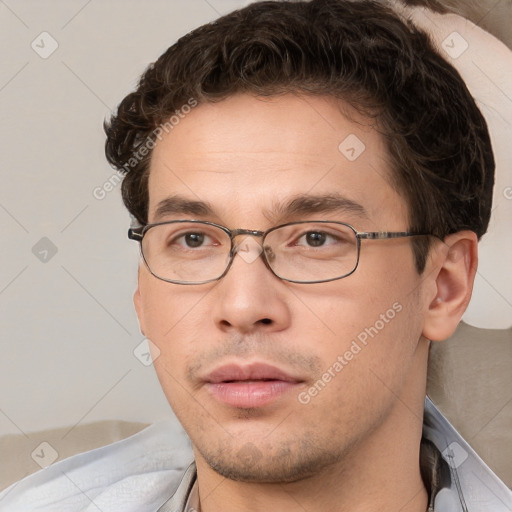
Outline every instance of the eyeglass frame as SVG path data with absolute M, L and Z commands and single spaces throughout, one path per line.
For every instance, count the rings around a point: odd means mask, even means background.
M 341 221 L 319 220 L 310 220 L 290 222 L 272 227 L 265 231 L 244 229 L 240 228 L 233 230 L 213 222 L 194 219 L 178 219 L 180 220 L 165 221 L 143 225 L 135 228 L 131 227 L 128 231 L 128 238 L 139 242 L 142 257 L 147 268 L 154 277 L 168 283 L 184 285 L 199 285 L 206 284 L 220 280 L 228 273 L 238 251 L 234 243 L 234 237 L 242 235 L 248 235 L 262 238 L 262 249 L 261 256 L 265 265 L 272 274 L 283 281 L 299 284 L 318 284 L 343 279 L 354 273 L 358 267 L 360 256 L 362 239 L 379 240 L 402 238 L 418 236 L 436 236 L 431 233 L 425 233 L 402 231 L 392 232 L 388 231 L 370 232 L 361 232 L 349 224 Z M 283 278 L 274 272 L 269 263 L 263 246 L 266 236 L 273 231 L 290 225 L 311 224 L 337 224 L 345 226 L 351 229 L 355 235 L 357 242 L 357 256 L 354 268 L 348 273 L 339 277 L 313 281 L 300 281 Z M 218 228 L 225 232 L 230 238 L 231 246 L 229 253 L 229 261 L 223 273 L 216 278 L 198 282 L 186 282 L 167 279 L 157 275 L 153 272 L 146 259 L 142 246 L 144 236 L 151 228 L 159 226 L 180 223 L 187 223 L 207 225 Z

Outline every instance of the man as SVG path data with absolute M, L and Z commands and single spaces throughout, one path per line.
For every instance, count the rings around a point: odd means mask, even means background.
M 427 363 L 430 344 L 452 335 L 469 301 L 477 265 L 477 241 L 486 231 L 491 209 L 494 163 L 486 123 L 457 72 L 435 52 L 427 36 L 381 3 L 370 1 L 314 0 L 310 2 L 259 2 L 191 32 L 170 48 L 144 74 L 136 91 L 127 96 L 106 126 L 108 161 L 125 172 L 123 199 L 137 223 L 129 235 L 141 244 L 143 260 L 134 301 L 142 332 L 151 342 L 156 372 L 170 404 L 192 442 L 194 461 L 180 481 L 162 492 L 144 488 L 153 510 L 250 511 L 340 511 L 511 510 L 510 494 L 428 402 L 424 413 Z M 165 460 L 168 470 L 180 464 Z

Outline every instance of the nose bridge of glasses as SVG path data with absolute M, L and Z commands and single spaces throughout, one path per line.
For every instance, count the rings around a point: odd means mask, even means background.
M 262 231 L 257 230 L 239 229 L 235 229 L 230 232 L 231 234 L 231 238 L 233 239 L 238 236 L 243 235 L 248 235 L 256 237 L 263 237 L 265 233 Z
M 263 251 L 262 244 L 254 239 L 254 237 L 261 238 L 265 236 L 265 232 L 257 230 L 239 229 L 231 231 L 232 248 L 231 255 L 232 259 L 237 254 L 247 263 L 252 263 L 259 258 Z M 236 244 L 234 240 L 235 237 L 240 237 Z
M 233 254 L 240 252 L 242 250 L 244 250 L 240 248 L 245 245 L 247 251 L 247 244 L 251 247 L 257 248 L 261 249 L 261 244 L 257 242 L 252 238 L 246 238 L 249 237 L 253 237 L 262 238 L 266 233 L 258 230 L 240 229 L 236 229 L 229 232 L 232 243 L 232 250 Z M 235 240 L 238 236 L 239 240 L 235 243 Z

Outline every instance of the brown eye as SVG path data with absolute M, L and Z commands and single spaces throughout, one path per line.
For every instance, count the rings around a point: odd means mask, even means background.
M 325 242 L 327 237 L 325 233 L 319 232 L 310 232 L 305 235 L 305 237 L 307 244 L 313 247 L 318 247 L 324 245 Z
M 188 233 L 184 235 L 183 236 L 184 241 L 187 246 L 192 248 L 196 248 L 201 246 L 204 242 L 205 236 L 203 233 L 196 232 L 198 233 Z

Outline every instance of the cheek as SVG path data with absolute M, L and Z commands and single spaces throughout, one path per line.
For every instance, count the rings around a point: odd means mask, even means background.
M 171 395 L 166 391 L 185 385 L 185 371 L 198 355 L 198 343 L 209 340 L 204 331 L 209 320 L 208 314 L 204 310 L 207 293 L 183 289 L 176 290 L 174 285 L 156 280 L 153 276 L 139 279 L 139 288 L 141 296 L 139 309 L 144 321 L 144 334 L 156 347 L 159 354 L 154 363 L 155 371 L 169 399 Z
M 377 421 L 398 397 L 402 395 L 414 361 L 417 344 L 421 333 L 421 325 L 416 312 L 415 299 L 410 297 L 401 297 L 399 301 L 390 302 L 390 299 L 378 295 L 374 297 L 368 297 L 364 305 L 362 301 L 350 311 L 346 308 L 337 312 L 338 318 L 336 326 L 332 320 L 331 327 L 337 334 L 314 344 L 316 353 L 321 356 L 323 367 L 321 372 L 305 391 L 301 403 L 308 402 L 304 407 L 304 414 L 310 414 L 315 410 L 322 416 L 326 425 L 331 425 L 334 430 L 342 428 L 349 432 L 353 428 L 365 428 L 364 424 L 356 425 L 360 421 L 369 423 Z M 344 425 L 339 426 L 342 417 Z M 346 314 L 350 319 L 344 320 Z
M 197 290 L 187 289 L 183 286 L 167 283 L 157 279 L 146 271 L 139 278 L 140 304 L 140 314 L 144 320 L 146 336 L 155 343 L 164 345 L 175 338 L 175 332 L 179 330 L 183 324 L 199 325 L 201 319 L 198 312 L 201 308 L 201 301 L 207 293 Z
M 363 342 L 377 331 L 379 335 L 399 330 L 406 319 L 418 304 L 418 300 L 416 291 L 419 285 L 410 254 L 399 255 L 390 262 L 384 261 L 382 257 L 372 261 L 368 259 L 350 276 L 344 279 L 318 285 L 298 287 L 293 290 L 293 297 L 297 299 L 291 302 L 296 326 L 313 335 L 326 337 L 323 346 L 332 346 L 334 350 L 341 350 L 357 337 Z
M 309 314 L 311 320 L 316 316 L 317 337 L 321 338 L 310 346 L 323 359 L 326 371 L 341 357 L 344 377 L 352 383 L 362 386 L 378 377 L 398 386 L 410 367 L 422 329 L 421 279 L 415 272 L 410 255 L 406 253 L 397 271 L 394 265 L 382 264 L 379 274 L 367 272 L 364 266 L 351 276 L 342 281 L 326 284 L 321 294 L 313 298 L 305 294 L 300 297 L 300 302 L 308 304 L 315 315 Z M 304 322 L 303 328 L 314 337 L 315 330 L 311 328 L 311 322 Z M 324 338 L 317 335 L 321 332 L 325 333 Z
M 194 391 L 187 380 L 186 370 L 196 359 L 200 351 L 198 345 L 206 337 L 199 332 L 205 326 L 205 314 L 200 312 L 200 298 L 195 300 L 187 300 L 184 294 L 171 293 L 167 290 L 162 293 L 155 291 L 150 295 L 151 299 L 145 303 L 147 326 L 146 336 L 155 344 L 160 353 L 153 363 L 159 381 L 169 403 L 174 411 L 180 411 L 189 407 Z

